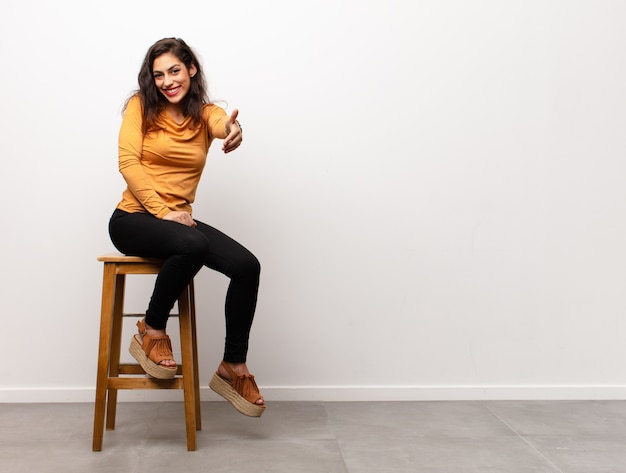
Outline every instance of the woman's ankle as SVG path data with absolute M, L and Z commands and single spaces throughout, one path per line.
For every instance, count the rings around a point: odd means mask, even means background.
M 152 336 L 156 335 L 158 336 L 162 335 L 166 335 L 166 330 L 165 328 L 161 329 L 156 329 L 146 323 L 145 322 L 145 327 L 146 333 L 150 334 Z

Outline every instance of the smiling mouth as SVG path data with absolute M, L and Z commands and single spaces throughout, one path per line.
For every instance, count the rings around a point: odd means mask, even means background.
M 173 97 L 173 96 L 177 95 L 181 88 L 180 86 L 177 87 L 169 89 L 164 89 L 164 93 L 169 97 Z

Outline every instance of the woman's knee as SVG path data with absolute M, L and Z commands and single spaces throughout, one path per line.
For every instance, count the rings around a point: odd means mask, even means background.
M 253 278 L 258 279 L 260 276 L 261 266 L 259 260 L 252 253 L 246 252 L 245 254 L 241 255 L 241 257 L 237 259 L 236 268 L 236 272 L 239 276 L 249 278 Z
M 260 275 L 261 269 L 261 265 L 259 260 L 252 254 L 250 254 L 250 260 L 249 262 L 250 272 L 254 274 L 258 277 Z

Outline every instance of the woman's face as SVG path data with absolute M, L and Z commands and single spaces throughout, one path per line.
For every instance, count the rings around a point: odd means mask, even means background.
M 188 70 L 183 62 L 174 55 L 170 53 L 165 53 L 154 59 L 153 66 L 153 74 L 155 85 L 161 94 L 163 94 L 171 104 L 179 105 L 189 91 L 191 83 L 191 79 L 197 72 L 195 65 L 192 65 Z

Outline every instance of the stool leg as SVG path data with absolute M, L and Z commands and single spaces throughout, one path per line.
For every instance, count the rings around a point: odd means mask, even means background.
M 188 451 L 196 451 L 196 413 L 195 388 L 191 322 L 190 291 L 187 286 L 179 299 L 179 319 L 181 346 L 184 401 L 187 441 L 187 447 Z
M 201 409 L 200 386 L 198 355 L 196 315 L 195 306 L 195 294 L 194 283 L 192 279 L 189 285 L 190 303 L 190 308 L 192 343 L 193 354 L 194 380 L 195 403 L 196 421 L 196 430 L 201 430 L 202 427 L 201 422 Z
M 104 431 L 104 421 L 106 404 L 107 382 L 111 344 L 111 336 L 113 305 L 115 286 L 115 265 L 104 263 L 102 297 L 100 327 L 99 346 L 95 404 L 94 417 L 94 426 L 92 451 L 101 451 Z
M 111 345 L 109 372 L 108 378 L 119 376 L 119 367 L 121 352 L 121 341 L 123 317 L 123 311 L 125 287 L 125 274 L 117 274 L 116 276 L 112 326 Z M 117 401 L 118 390 L 113 388 L 109 388 L 106 415 L 106 430 L 115 430 L 115 425 Z

